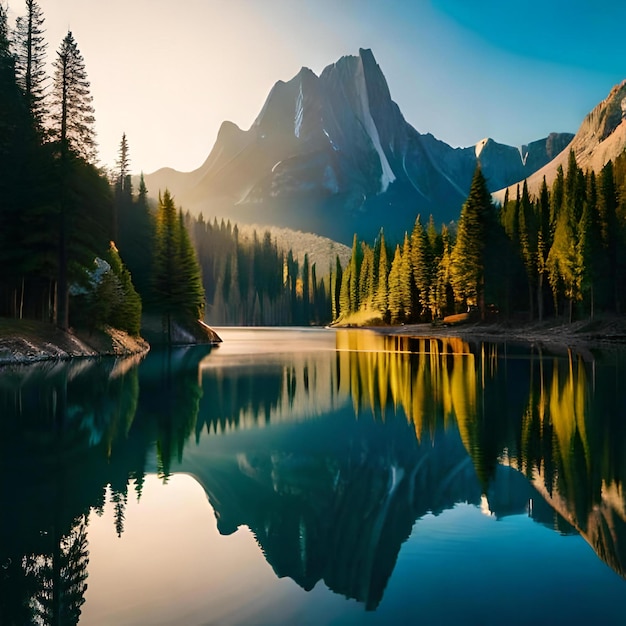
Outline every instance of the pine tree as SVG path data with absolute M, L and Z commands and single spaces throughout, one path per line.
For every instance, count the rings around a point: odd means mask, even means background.
M 363 245 L 363 259 L 361 265 L 359 280 L 359 301 L 361 307 L 370 308 L 371 309 L 374 289 L 374 250 L 366 244 Z
M 601 228 L 602 242 L 607 261 L 607 271 L 605 277 L 608 292 L 607 303 L 612 309 L 619 311 L 621 297 L 618 276 L 623 273 L 623 265 L 619 262 L 620 258 L 619 251 L 621 247 L 619 243 L 620 235 L 619 221 L 617 216 L 618 200 L 618 192 L 616 187 L 613 164 L 610 159 L 601 170 L 598 183 L 598 209 Z
M 124 265 L 113 242 L 111 244 L 106 259 L 110 265 L 111 269 L 119 284 L 120 297 L 118 302 L 115 302 L 116 306 L 112 307 L 112 314 L 109 321 L 112 326 L 126 331 L 132 335 L 139 335 L 141 323 L 142 304 L 141 299 L 134 287 L 130 273 Z
M 156 218 L 155 248 L 154 252 L 152 281 L 155 307 L 161 312 L 169 344 L 171 342 L 172 318 L 175 314 L 177 305 L 178 285 L 177 257 L 180 246 L 179 236 L 180 232 L 175 205 L 167 188 L 163 194 L 159 194 L 159 201 Z
M 376 290 L 374 304 L 377 309 L 382 312 L 385 318 L 388 311 L 388 300 L 389 296 L 388 279 L 390 268 L 388 257 L 386 244 L 383 230 L 381 229 L 379 238 L 380 240 L 380 247 L 378 267 L 378 278 L 376 286 Z
M 132 186 L 130 172 L 130 162 L 128 142 L 125 133 L 123 133 L 116 163 L 115 177 L 114 181 L 115 199 L 115 206 L 113 224 L 113 239 L 119 241 L 120 226 L 128 222 L 128 215 L 132 210 Z
M 29 114 L 26 100 L 17 83 L 15 67 L 15 58 L 11 51 L 6 9 L 0 4 L 0 226 L 0 263 L 3 269 L 0 273 L 0 309 L 2 313 L 21 317 L 24 289 L 24 276 L 31 271 L 34 257 L 24 244 L 29 230 L 25 219 L 28 212 L 24 209 L 30 204 L 26 199 L 37 187 L 25 179 L 25 173 L 32 171 L 34 163 L 30 153 L 32 124 Z
M 308 254 L 305 253 L 301 272 L 302 276 L 302 295 L 303 317 L 300 323 L 308 323 L 310 311 L 309 312 L 310 300 L 310 272 Z
M 411 321 L 414 313 L 414 284 L 412 267 L 411 262 L 411 251 L 410 240 L 407 233 L 405 232 L 401 255 L 400 278 L 400 295 L 403 321 Z
M 565 184 L 563 167 L 559 164 L 555 179 L 552 185 L 552 189 L 550 197 L 551 202 L 550 207 L 550 222 L 553 234 L 556 229 L 556 224 L 564 202 Z
M 350 287 L 353 281 L 351 277 L 352 271 L 352 264 L 348 263 L 344 272 L 343 273 L 340 287 L 339 306 L 339 316 L 342 317 L 348 315 L 352 312 L 351 305 Z
M 444 225 L 441 232 L 441 255 L 437 257 L 438 259 L 436 274 L 434 294 L 434 300 L 435 316 L 439 318 L 444 317 L 446 313 L 450 313 L 454 311 L 454 296 L 453 292 L 451 274 L 453 243 L 448 227 Z
M 552 244 L 552 235 L 550 225 L 550 200 L 546 180 L 544 175 L 540 191 L 539 198 L 536 204 L 536 222 L 538 226 L 537 239 L 537 297 L 538 315 L 539 321 L 543 321 L 544 305 L 544 282 L 548 272 L 547 265 L 547 261 L 550 248 Z
M 582 213 L 578 228 L 578 237 L 576 253 L 578 290 L 583 298 L 587 296 L 589 300 L 589 309 L 590 319 L 594 318 L 597 285 L 601 275 L 606 275 L 608 269 L 602 243 L 601 227 L 597 209 L 596 175 L 592 171 L 587 174 L 588 184 Z
M 356 235 L 354 233 L 351 258 L 350 259 L 350 271 L 349 276 L 350 280 L 349 285 L 349 312 L 356 312 L 359 307 L 359 278 L 362 259 L 362 251 Z
M 487 242 L 492 243 L 490 239 L 495 233 L 495 210 L 483 175 L 478 164 L 473 177 L 468 198 L 464 204 L 461 212 L 456 243 L 451 257 L 451 278 L 457 300 L 477 307 L 483 320 L 486 312 L 485 295 L 490 281 L 494 276 L 488 276 L 488 268 L 491 264 L 488 257 Z
M 178 286 L 177 290 L 178 300 L 177 304 L 181 317 L 187 317 L 191 320 L 200 320 L 204 317 L 205 301 L 205 295 L 201 272 L 196 253 L 192 245 L 184 220 L 182 210 L 179 210 L 179 219 L 178 223 L 179 229 L 178 239 L 179 243 L 178 254 L 178 266 L 177 270 L 178 280 Z
M 72 33 L 69 30 L 57 53 L 57 57 L 53 64 L 54 70 L 51 118 L 52 122 L 51 133 L 52 138 L 59 146 L 62 153 L 70 151 L 89 162 L 95 161 L 96 155 L 96 146 L 94 125 L 95 121 L 91 94 L 83 57 L 78 48 Z
M 402 253 L 399 245 L 397 245 L 394 254 L 388 279 L 388 307 L 391 323 L 394 324 L 403 320 L 403 304 L 402 273 Z
M 519 235 L 519 248 L 526 274 L 528 289 L 529 313 L 531 321 L 534 317 L 534 308 L 535 286 L 537 281 L 538 227 L 535 220 L 535 213 L 529 196 L 527 183 L 524 179 L 522 195 L 518 205 L 519 215 L 517 222 Z
M 126 133 L 123 133 L 118 152 L 118 158 L 116 162 L 116 184 L 120 191 L 131 191 L 128 184 L 129 182 L 128 177 L 130 173 L 130 158 L 128 142 L 126 135 Z M 142 174 L 141 180 L 143 180 L 143 176 Z
M 55 70 L 52 95 L 51 128 L 51 136 L 57 147 L 60 155 L 58 178 L 59 182 L 58 271 L 56 299 L 57 303 L 56 320 L 58 326 L 63 329 L 67 329 L 69 324 L 69 248 L 72 231 L 70 220 L 73 202 L 71 189 L 73 185 L 74 172 L 82 167 L 79 163 L 74 163 L 79 158 L 88 163 L 94 160 L 96 155 L 93 110 L 83 58 L 70 31 L 61 44 L 54 65 Z
M 567 173 L 564 180 L 563 203 L 557 215 L 554 239 L 547 261 L 550 283 L 552 287 L 555 301 L 555 307 L 558 312 L 558 297 L 561 292 L 569 302 L 569 321 L 573 321 L 573 310 L 574 304 L 582 299 L 580 276 L 581 272 L 579 253 L 579 227 L 584 207 L 586 195 L 586 184 L 584 175 L 577 165 L 573 150 L 570 150 Z M 553 187 L 553 196 L 559 193 L 558 187 L 561 183 L 558 175 Z
M 343 269 L 338 255 L 336 255 L 335 262 L 335 269 L 334 274 L 331 270 L 331 280 L 330 284 L 331 292 L 331 297 L 332 319 L 335 320 L 340 316 L 340 295 L 343 276 Z
M 26 98 L 28 108 L 36 129 L 41 133 L 43 131 L 46 108 L 45 104 L 47 75 L 45 69 L 47 43 L 44 38 L 44 16 L 39 4 L 34 0 L 26 0 L 26 15 L 17 18 L 15 36 L 16 62 L 16 71 L 18 83 Z
M 423 318 L 429 318 L 431 313 L 430 304 L 431 287 L 433 278 L 433 257 L 428 236 L 421 222 L 420 216 L 418 214 L 411 237 L 411 257 L 414 283 L 417 291 L 417 302 L 419 305 L 418 317 Z
M 155 222 L 148 205 L 146 184 L 142 173 L 140 180 L 137 198 L 133 199 L 130 194 L 122 196 L 116 193 L 114 198 L 117 217 L 116 223 L 117 231 L 113 236 L 121 256 L 133 279 L 133 283 L 144 301 L 148 302 L 151 295 L 151 280 L 153 251 L 155 238 Z

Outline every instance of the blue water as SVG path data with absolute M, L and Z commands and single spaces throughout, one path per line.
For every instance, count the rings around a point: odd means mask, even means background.
M 150 354 L 142 363 L 106 361 L 34 366 L 0 371 L 0 452 L 1 464 L 0 623 L 123 624 L 555 624 L 623 624 L 626 503 L 623 495 L 625 427 L 621 376 L 625 356 L 619 351 L 579 355 L 564 350 L 550 355 L 513 345 L 474 344 L 452 339 L 382 337 L 371 332 L 298 329 L 218 329 L 225 342 L 216 350 L 192 349 Z

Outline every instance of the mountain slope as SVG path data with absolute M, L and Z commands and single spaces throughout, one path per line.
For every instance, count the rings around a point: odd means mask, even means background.
M 212 151 L 202 167 L 188 174 L 163 169 L 145 178 L 152 194 L 168 186 L 178 202 L 191 211 L 226 217 L 245 223 L 262 223 L 314 232 L 349 244 L 354 232 L 371 239 L 383 225 L 390 236 L 400 237 L 405 230 L 411 229 L 417 213 L 434 215 L 437 222 L 455 220 L 466 197 L 477 160 L 481 165 L 492 190 L 522 179 L 553 158 L 554 145 L 564 148 L 573 136 L 556 134 L 518 149 L 487 140 L 468 148 L 453 148 L 429 134 L 421 134 L 408 123 L 391 97 L 387 82 L 371 51 L 361 49 L 358 56 L 346 56 L 325 68 L 319 77 L 305 67 L 290 82 L 277 81 L 252 127 L 246 131 L 229 122 L 223 123 Z
M 626 149 L 626 79 L 619 84 L 613 87 L 606 99 L 599 103 L 585 118 L 570 145 L 547 164 L 540 168 L 527 179 L 529 191 L 533 194 L 538 194 L 544 175 L 549 186 L 554 182 L 559 164 L 566 171 L 570 149 L 574 151 L 579 166 L 584 170 L 591 169 L 598 173 L 609 160 L 613 160 Z M 505 189 L 503 188 L 494 194 L 497 199 L 501 201 L 504 197 Z M 517 186 L 513 185 L 509 189 L 510 194 L 514 194 Z

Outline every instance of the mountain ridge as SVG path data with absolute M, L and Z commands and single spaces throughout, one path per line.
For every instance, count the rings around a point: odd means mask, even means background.
M 609 160 L 613 160 L 626 149 L 626 79 L 611 89 L 609 93 L 584 119 L 569 146 L 550 161 L 527 178 L 528 191 L 537 196 L 544 177 L 549 188 L 554 181 L 559 165 L 566 171 L 570 149 L 574 151 L 578 166 L 584 170 L 589 169 L 599 172 Z M 509 186 L 505 186 L 493 194 L 498 201 L 503 201 L 507 187 L 510 194 L 516 194 L 516 184 Z
M 482 147 L 453 148 L 429 133 L 422 134 L 407 122 L 392 97 L 385 77 L 370 49 L 360 49 L 358 56 L 345 55 L 317 75 L 305 66 L 292 79 L 275 83 L 255 121 L 247 131 L 230 122 L 223 122 L 212 150 L 200 168 L 186 174 L 165 168 L 145 177 L 149 189 L 169 189 L 183 208 L 245 223 L 261 223 L 309 231 L 350 244 L 353 232 L 372 239 L 382 225 L 391 237 L 400 238 L 405 230 L 410 230 L 417 214 L 432 214 L 439 224 L 457 219 L 477 162 L 481 163 L 491 191 L 521 180 L 554 157 L 555 146 L 563 150 L 574 135 L 559 132 L 520 147 L 505 146 L 491 139 L 483 140 Z

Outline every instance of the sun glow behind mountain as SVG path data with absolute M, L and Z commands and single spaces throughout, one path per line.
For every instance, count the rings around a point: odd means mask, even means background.
M 276 79 L 289 80 L 303 65 L 318 73 L 329 63 L 360 48 L 372 48 L 385 71 L 393 97 L 412 125 L 453 145 L 473 145 L 484 135 L 514 146 L 555 131 L 575 131 L 587 112 L 623 77 L 619 31 L 625 7 L 611 7 L 611 17 L 588 15 L 583 2 L 571 2 L 565 15 L 539 2 L 483 3 L 479 21 L 464 4 L 443 0 L 415 3 L 362 0 L 303 2 L 280 0 L 226 2 L 222 0 L 186 0 L 181 3 L 147 0 L 97 2 L 81 0 L 40 0 L 44 12 L 49 61 L 53 60 L 61 39 L 70 27 L 84 56 L 94 98 L 101 162 L 113 166 L 123 131 L 130 141 L 133 172 L 150 172 L 167 165 L 186 172 L 199 166 L 212 147 L 221 121 L 231 120 L 244 129 L 249 128 Z M 9 20 L 22 13 L 22 1 L 10 0 Z M 550 32 L 550 37 L 533 37 L 533 28 Z

